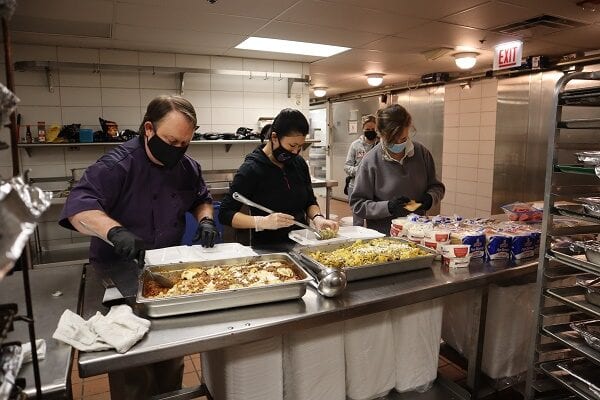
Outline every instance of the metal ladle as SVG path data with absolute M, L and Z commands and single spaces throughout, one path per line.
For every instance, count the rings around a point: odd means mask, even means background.
M 318 275 L 319 283 L 318 281 L 317 289 L 319 293 L 326 297 L 335 297 L 343 292 L 347 285 L 347 280 L 346 276 L 344 272 L 336 269 L 327 268 L 327 269 L 321 271 Z
M 275 213 L 275 211 L 256 203 L 240 194 L 237 192 L 233 192 L 232 196 L 235 200 L 251 207 L 253 207 L 263 211 L 269 214 Z M 307 225 L 300 222 L 294 220 L 294 224 L 298 226 L 309 230 L 314 233 L 317 239 L 321 240 L 322 236 L 319 231 Z
M 145 269 L 144 272 L 150 279 L 154 281 L 161 286 L 167 288 L 172 288 L 175 283 L 168 278 L 158 273 L 154 273 L 148 269 Z M 79 221 L 80 225 L 91 234 L 99 238 L 114 248 L 114 244 L 106 238 L 105 238 L 93 229 L 86 223 L 82 220 Z M 135 261 L 142 270 L 144 266 L 144 261 L 142 258 Z

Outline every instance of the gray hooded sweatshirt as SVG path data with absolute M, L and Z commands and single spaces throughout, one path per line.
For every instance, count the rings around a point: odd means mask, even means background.
M 364 156 L 356 175 L 354 189 L 350 197 L 350 204 L 354 213 L 367 220 L 367 227 L 388 235 L 393 217 L 388 210 L 388 201 L 403 196 L 418 201 L 426 192 L 432 196 L 433 204 L 440 202 L 444 195 L 445 188 L 442 182 L 436 177 L 435 164 L 430 152 L 421 143 L 414 142 L 414 150 L 407 153 L 406 157 L 400 162 L 392 159 L 385 153 L 381 143 L 377 144 L 373 149 Z

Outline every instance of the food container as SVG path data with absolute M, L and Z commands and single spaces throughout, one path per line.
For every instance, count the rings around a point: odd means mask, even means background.
M 486 239 L 485 234 L 481 231 L 462 231 L 460 232 L 452 232 L 450 236 L 452 244 L 461 244 L 470 246 L 470 253 L 473 258 L 483 258 L 485 255 Z
M 584 151 L 582 152 L 576 152 L 575 154 L 579 162 L 590 165 L 600 165 L 600 151 Z
M 574 245 L 581 248 L 585 250 L 585 254 L 588 261 L 592 263 L 600 266 L 600 242 L 592 240 L 587 241 L 580 241 L 574 242 Z
M 450 268 L 465 268 L 469 266 L 471 258 L 471 255 L 467 255 L 466 257 L 454 258 L 444 258 L 444 264 L 448 266 Z
M 148 266 L 144 267 L 153 273 L 164 274 L 171 278 L 187 269 L 194 268 L 203 268 L 207 269 L 217 266 L 227 266 L 268 261 L 277 261 L 284 262 L 291 267 L 299 278 L 295 281 L 235 289 L 217 290 L 213 292 L 181 295 L 166 297 L 144 297 L 143 292 L 148 275 L 144 273 L 140 274 L 138 292 L 135 301 L 144 308 L 147 315 L 151 317 L 161 317 L 221 309 L 300 298 L 305 294 L 307 283 L 311 281 L 312 277 L 288 255 L 283 253 L 275 253 L 256 256 L 233 258 L 216 261 L 207 261 Z
M 537 223 L 541 221 L 543 217 L 543 210 L 535 208 L 532 203 L 517 202 L 502 206 L 503 211 L 508 215 L 509 220 L 514 221 L 519 221 L 529 223 Z
M 593 276 L 593 278 L 589 280 L 589 276 L 581 276 L 576 278 L 576 284 L 586 289 L 585 297 L 588 302 L 597 306 L 600 306 L 600 281 L 597 280 L 597 276 Z
M 470 256 L 470 245 L 465 245 L 459 244 L 461 245 L 442 245 L 442 254 L 444 258 L 465 258 Z
M 590 321 L 578 322 L 574 322 L 570 324 L 571 328 L 579 334 L 580 334 L 589 346 L 598 351 L 600 351 L 600 320 L 592 320 Z
M 94 140 L 94 133 L 92 129 L 84 128 L 83 128 L 79 130 L 79 141 L 82 143 L 92 143 Z
M 600 197 L 582 197 L 574 199 L 583 203 L 584 210 L 588 214 L 596 217 L 600 217 Z
M 445 243 L 449 241 L 450 237 L 450 231 L 444 230 L 434 230 L 430 235 L 430 237 L 439 243 Z
M 359 226 L 340 226 L 335 238 L 319 240 L 313 231 L 306 229 L 293 230 L 289 232 L 288 237 L 301 245 L 316 245 L 328 243 L 332 243 L 344 241 L 350 239 L 366 239 L 384 237 L 385 235 L 375 230 Z
M 339 249 L 347 248 L 355 244 L 376 245 L 384 247 L 386 242 L 389 242 L 391 248 L 400 244 L 409 246 L 414 250 L 420 250 L 422 255 L 397 260 L 382 262 L 377 262 L 355 267 L 342 266 L 340 269 L 344 272 L 348 281 L 354 281 L 373 277 L 393 274 L 420 269 L 430 268 L 436 255 L 435 251 L 400 238 L 392 237 L 370 239 L 358 241 L 354 240 L 332 244 L 302 247 L 296 250 L 298 255 L 306 265 L 310 269 L 317 274 L 330 267 L 318 261 L 311 255 L 317 252 L 326 253 L 330 253 Z M 372 243 L 374 240 L 379 242 Z
M 405 218 L 397 218 L 392 220 L 390 230 L 390 236 L 405 236 L 406 234 L 406 229 L 408 220 Z

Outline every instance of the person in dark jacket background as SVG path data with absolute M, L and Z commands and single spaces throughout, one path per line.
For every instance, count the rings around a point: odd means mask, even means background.
M 222 224 L 241 229 L 254 229 L 252 245 L 274 245 L 289 242 L 288 233 L 292 230 L 293 220 L 305 223 L 311 220 L 317 229 L 330 228 L 337 232 L 338 226 L 336 222 L 327 219 L 322 215 L 313 191 L 308 167 L 304 159 L 299 155 L 309 130 L 308 121 L 300 111 L 292 109 L 284 109 L 276 117 L 267 136 L 268 142 L 260 146 L 247 156 L 235 175 L 228 194 L 220 204 L 219 219 Z M 268 215 L 259 209 L 251 208 L 251 216 L 240 212 L 242 205 L 231 197 L 235 191 L 251 200 L 275 211 L 275 214 Z

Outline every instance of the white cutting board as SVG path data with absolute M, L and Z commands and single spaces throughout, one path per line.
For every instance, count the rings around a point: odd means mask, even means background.
M 375 230 L 374 230 L 359 226 L 340 226 L 337 237 L 330 239 L 322 240 L 318 240 L 313 232 L 307 229 L 295 230 L 291 231 L 288 235 L 289 238 L 302 245 L 316 245 L 339 242 L 350 239 L 368 239 L 384 237 L 385 235 Z

